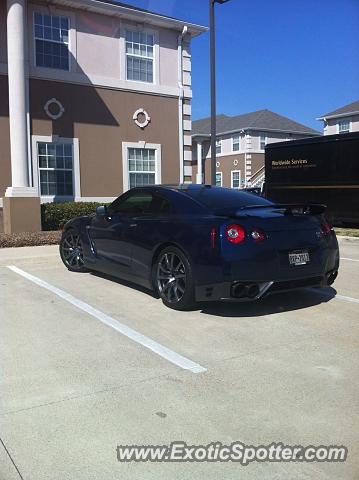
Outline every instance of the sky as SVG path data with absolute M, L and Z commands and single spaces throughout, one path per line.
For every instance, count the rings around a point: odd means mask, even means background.
M 237 115 L 266 108 L 313 128 L 322 131 L 322 124 L 315 118 L 359 99 L 359 0 L 230 0 L 224 4 L 216 4 L 216 72 L 217 114 Z M 210 116 L 210 99 L 209 32 L 192 40 L 192 85 L 193 91 L 192 116 L 194 120 Z M 208 0 L 127 0 L 123 2 L 205 26 L 209 26 L 209 15 Z

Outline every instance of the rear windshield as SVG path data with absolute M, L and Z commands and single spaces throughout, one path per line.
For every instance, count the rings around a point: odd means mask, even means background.
M 264 206 L 273 205 L 273 202 L 270 201 L 263 198 L 258 195 L 231 189 L 217 187 L 213 188 L 192 189 L 194 190 L 188 189 L 187 194 L 205 206 L 214 213 L 226 213 L 238 210 L 240 208 L 251 206 Z

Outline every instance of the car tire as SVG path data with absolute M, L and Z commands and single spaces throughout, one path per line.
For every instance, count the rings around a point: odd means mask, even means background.
M 195 303 L 194 292 L 194 285 L 191 264 L 187 257 L 179 248 L 170 246 L 160 252 L 154 264 L 154 283 L 155 289 L 164 304 L 171 309 L 180 310 L 187 310 L 192 309 Z
M 83 250 L 81 238 L 79 232 L 73 229 L 64 231 L 61 238 L 59 247 L 61 259 L 67 269 L 73 272 L 88 272 L 89 270 L 85 267 L 84 263 L 83 254 Z

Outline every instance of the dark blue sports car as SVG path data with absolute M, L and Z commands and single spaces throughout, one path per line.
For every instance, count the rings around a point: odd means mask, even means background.
M 96 214 L 71 220 L 64 228 L 60 246 L 61 258 L 68 269 L 75 272 L 95 270 L 139 284 L 156 291 L 166 306 L 180 310 L 191 308 L 195 301 L 243 300 L 257 300 L 268 294 L 306 287 L 322 287 L 332 284 L 337 276 L 339 264 L 339 251 L 335 233 L 324 217 L 325 206 L 321 205 L 279 205 L 256 195 L 236 190 L 202 185 L 183 185 L 179 186 L 154 186 L 132 189 L 119 197 L 108 207 L 98 207 Z

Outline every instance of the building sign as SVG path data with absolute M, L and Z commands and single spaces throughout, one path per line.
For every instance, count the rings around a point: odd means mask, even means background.
M 310 160 L 306 159 L 289 159 L 285 160 L 273 160 L 271 161 L 271 165 L 273 170 L 294 169 L 305 169 L 315 167 L 317 166 L 316 163 Z

